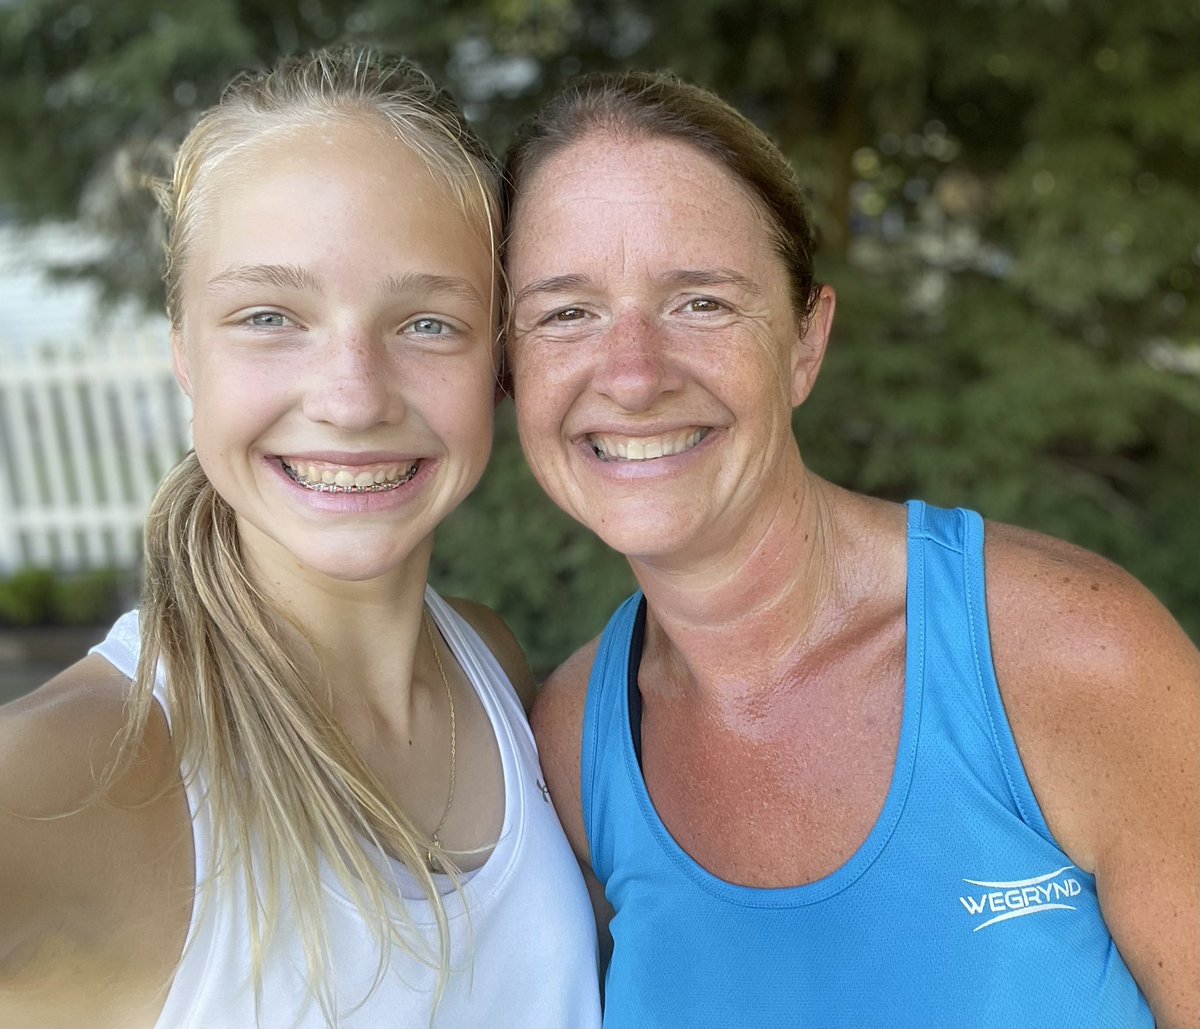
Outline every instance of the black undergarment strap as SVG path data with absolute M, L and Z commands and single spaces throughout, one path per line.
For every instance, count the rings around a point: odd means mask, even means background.
M 644 595 L 640 601 L 630 642 L 629 661 L 627 672 L 628 700 L 633 748 L 640 768 L 642 764 L 642 725 L 643 701 L 638 685 L 638 674 L 643 650 L 647 607 Z

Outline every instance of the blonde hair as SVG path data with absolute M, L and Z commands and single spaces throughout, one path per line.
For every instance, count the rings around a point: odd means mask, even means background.
M 451 860 L 390 802 L 383 786 L 320 700 L 281 639 L 298 631 L 249 578 L 242 558 L 234 512 L 210 484 L 193 451 L 167 476 L 157 492 L 146 526 L 141 653 L 119 756 L 107 779 L 111 783 L 133 758 L 150 716 L 157 670 L 164 669 L 173 743 L 186 784 L 203 774 L 213 823 L 215 876 L 242 875 L 249 901 L 254 980 L 261 1004 L 262 970 L 282 892 L 280 883 L 287 880 L 308 964 L 309 982 L 331 1025 L 341 1013 L 329 973 L 330 956 L 322 924 L 320 862 L 328 864 L 379 940 L 380 958 L 368 999 L 387 968 L 392 947 L 399 946 L 438 971 L 435 1006 L 449 974 L 450 948 L 447 913 L 424 857 L 432 849 L 448 868 Z M 185 138 L 177 157 L 172 180 L 158 189 L 167 217 L 167 306 L 174 325 L 182 318 L 181 271 L 203 218 L 207 179 L 214 168 L 265 131 L 327 118 L 372 120 L 423 158 L 433 175 L 451 190 L 496 252 L 497 178 L 494 161 L 451 100 L 411 63 L 351 48 L 282 59 L 270 72 L 239 77 Z M 417 930 L 380 854 L 395 856 L 407 866 L 432 905 L 439 933 L 436 951 Z
M 206 180 L 214 170 L 243 149 L 262 142 L 263 133 L 327 120 L 353 120 L 373 122 L 423 159 L 431 173 L 452 192 L 466 214 L 486 228 L 486 239 L 495 254 L 499 228 L 499 170 L 493 155 L 467 124 L 455 102 L 413 63 L 401 58 L 387 58 L 368 49 L 344 48 L 282 58 L 269 72 L 239 75 L 227 87 L 219 103 L 203 114 L 178 150 L 171 181 L 155 187 L 168 222 L 164 274 L 167 314 L 177 328 L 182 314 L 182 269 L 210 194 Z

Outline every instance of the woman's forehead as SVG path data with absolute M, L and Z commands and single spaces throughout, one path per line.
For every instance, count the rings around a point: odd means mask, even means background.
M 634 138 L 599 132 L 590 134 L 546 160 L 526 182 L 516 203 L 510 233 L 510 258 L 523 265 L 524 258 L 563 254 L 600 257 L 603 252 L 632 245 L 685 252 L 769 248 L 772 230 L 761 203 L 737 176 L 696 146 L 671 138 Z
M 646 192 L 665 194 L 700 179 L 720 192 L 745 192 L 746 188 L 735 175 L 701 148 L 679 138 L 595 130 L 547 157 L 521 185 L 518 206 L 530 196 L 583 185 L 587 188 L 610 191 L 620 182 L 638 182 Z

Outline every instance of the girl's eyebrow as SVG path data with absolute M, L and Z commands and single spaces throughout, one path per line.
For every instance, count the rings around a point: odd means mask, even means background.
M 474 304 L 485 305 L 486 301 L 479 293 L 475 286 L 467 279 L 455 276 L 412 272 L 399 275 L 391 275 L 382 280 L 378 288 L 381 295 L 404 295 L 412 293 L 432 293 L 453 296 Z
M 210 293 L 229 286 L 256 285 L 268 285 L 280 288 L 321 292 L 321 284 L 313 274 L 303 267 L 291 265 L 259 264 L 229 267 L 216 275 L 205 286 Z M 406 273 L 384 277 L 377 287 L 379 294 L 384 296 L 417 293 L 433 293 L 455 296 L 475 304 L 485 304 L 484 299 L 470 281 L 461 277 L 424 273 Z
M 270 285 L 282 288 L 319 291 L 320 285 L 316 278 L 303 267 L 290 265 L 259 264 L 235 266 L 226 269 L 211 278 L 206 285 L 206 291 L 213 292 L 227 286 L 248 285 Z

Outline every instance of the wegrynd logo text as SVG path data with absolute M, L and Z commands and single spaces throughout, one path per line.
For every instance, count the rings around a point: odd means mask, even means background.
M 966 879 L 962 881 L 979 889 L 958 898 L 969 917 L 985 919 L 974 926 L 973 931 L 977 932 L 1002 921 L 1057 910 L 1075 910 L 1074 904 L 1063 902 L 1080 895 L 1082 888 L 1080 882 L 1066 873 L 1076 870 L 1075 866 L 1069 865 L 1044 875 L 1018 881 L 985 881 Z

